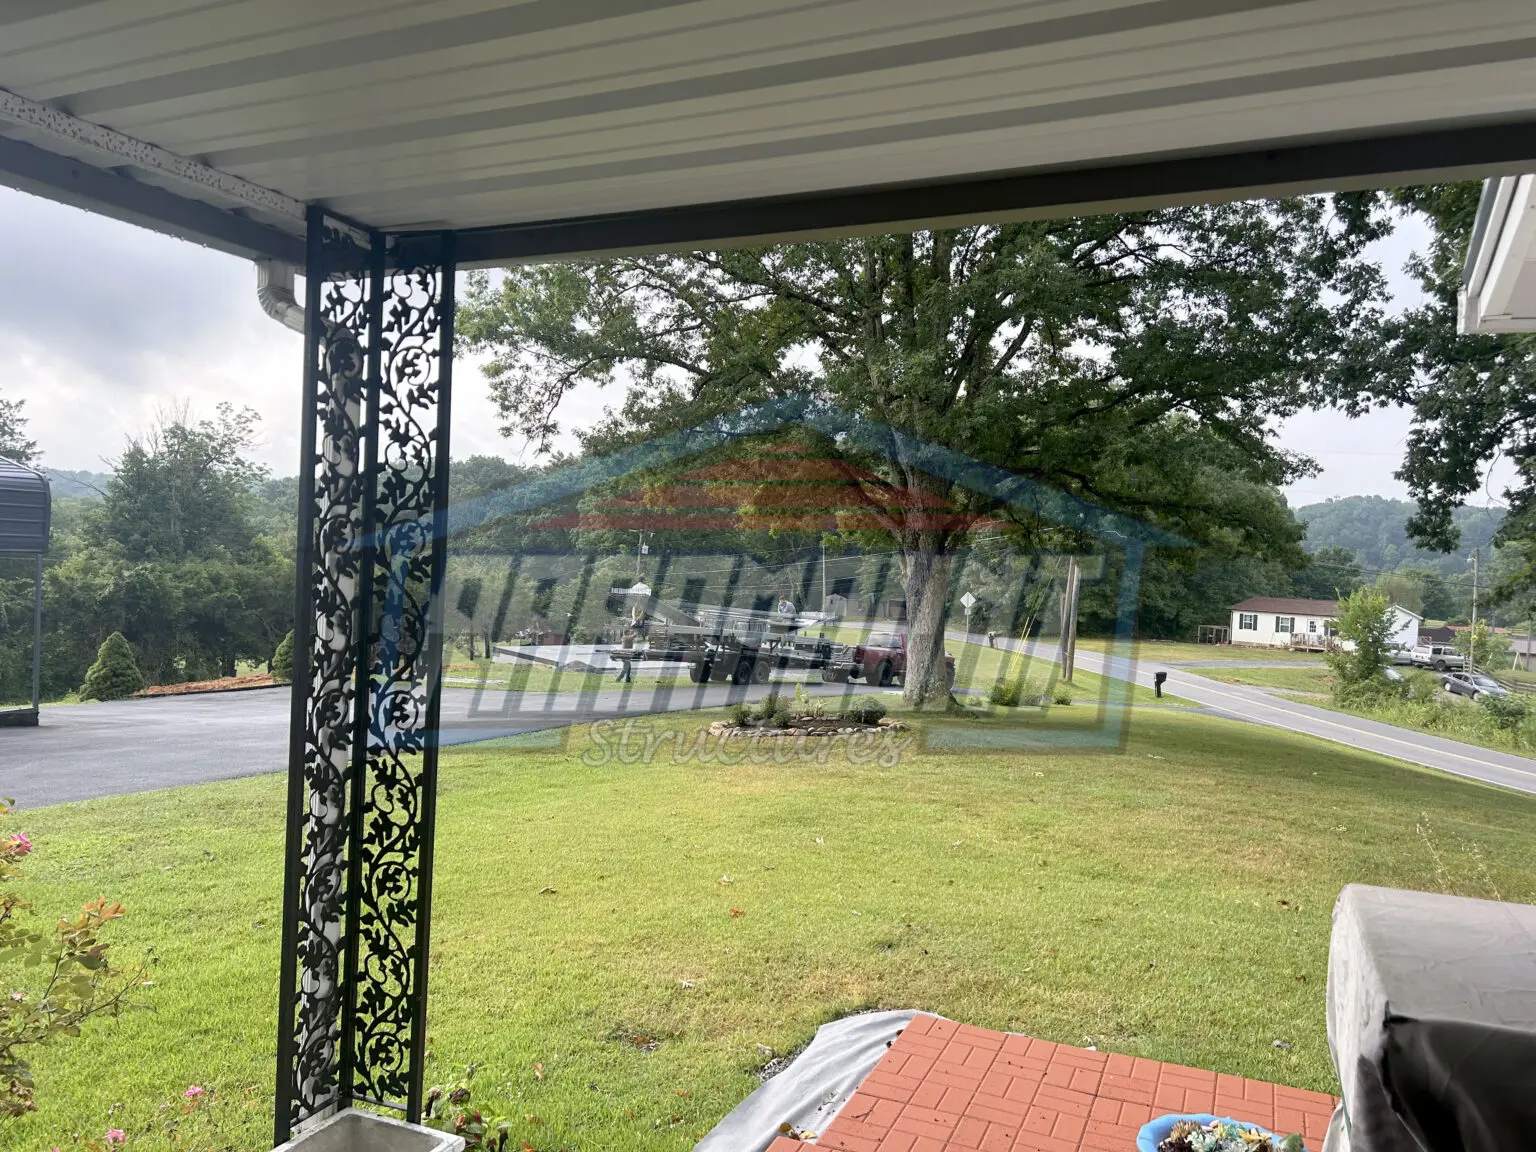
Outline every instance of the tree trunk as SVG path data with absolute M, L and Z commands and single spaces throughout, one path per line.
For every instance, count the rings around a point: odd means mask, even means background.
M 902 549 L 908 616 L 907 643 L 907 667 L 903 679 L 903 703 L 910 708 L 946 708 L 952 692 L 945 657 L 945 615 L 954 558 L 942 545 L 936 532 L 925 531 L 916 534 L 915 546 Z

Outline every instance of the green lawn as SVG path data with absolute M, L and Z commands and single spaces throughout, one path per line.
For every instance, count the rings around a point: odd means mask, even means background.
M 1324 1035 L 1324 980 L 1331 905 L 1343 883 L 1363 881 L 1524 901 L 1536 900 L 1536 801 L 1301 737 L 1172 710 L 1138 709 L 1124 749 L 1097 753 L 910 754 L 894 767 L 836 759 L 824 764 L 583 764 L 592 738 L 578 729 L 560 750 L 463 749 L 444 753 L 432 957 L 430 1079 L 447 1082 L 475 1063 L 474 1102 L 513 1118 L 515 1138 L 534 1149 L 684 1150 L 754 1088 L 763 1044 L 781 1053 L 807 1041 L 819 1023 L 860 1007 L 911 1006 L 992 1027 L 1327 1090 L 1334 1086 Z M 157 1104 L 198 1083 L 233 1101 L 224 1122 L 234 1148 L 261 1150 L 269 1138 L 279 914 L 283 781 L 265 777 L 23 812 L 15 823 L 35 840 L 25 895 L 53 913 L 106 893 L 129 904 L 117 947 L 125 958 L 152 944 L 158 960 L 151 1007 L 41 1053 L 38 1113 L 1 1131 L 4 1148 L 41 1151 L 111 1126 L 137 1131 Z
M 1185 642 L 1148 640 L 1135 642 L 1136 659 L 1141 662 L 1205 662 L 1318 663 L 1321 658 L 1320 653 L 1292 651 L 1285 649 L 1229 645 L 1198 644 Z M 1079 647 L 1097 652 L 1106 651 L 1109 642 L 1101 638 L 1084 638 L 1079 640 Z
M 1188 673 L 1225 683 L 1281 689 L 1299 693 L 1325 693 L 1331 690 L 1333 682 L 1329 669 L 1325 666 L 1287 668 L 1211 668 L 1189 669 Z

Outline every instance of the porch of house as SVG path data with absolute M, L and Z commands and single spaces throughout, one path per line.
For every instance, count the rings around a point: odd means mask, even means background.
M 1299 1132 L 1310 1152 L 1319 1152 L 1338 1099 L 1328 1095 L 1216 1072 L 1048 1042 L 1023 1035 L 993 1031 L 921 1013 L 912 1020 L 825 1131 L 815 1134 L 815 1146 L 849 1152 L 1121 1152 L 1135 1148 L 1140 1127 L 1158 1115 L 1206 1113 L 1253 1124 L 1283 1135 Z M 780 1136 L 767 1152 L 794 1152 L 807 1146 L 798 1136 Z
M 278 1049 L 276 1141 L 354 1103 L 422 1117 L 433 862 L 455 292 L 460 269 L 617 253 L 703 248 L 1463 178 L 1536 165 L 1536 12 L 1501 3 L 1057 4 L 954 3 L 926 14 L 873 4 L 442 4 L 317 7 L 297 24 L 290 5 L 22 4 L 0 17 L 0 181 L 257 262 L 262 307 L 305 335 L 294 683 Z M 1121 1148 L 1147 1110 L 1202 1105 L 1301 1130 L 1316 1149 L 1327 1096 L 987 1032 L 926 1017 L 905 1032 L 820 1144 L 848 1149 Z M 423 705 L 397 717 L 379 704 L 389 694 Z M 376 651 L 388 652 L 386 675 L 368 671 Z M 375 732 L 354 718 L 391 715 Z

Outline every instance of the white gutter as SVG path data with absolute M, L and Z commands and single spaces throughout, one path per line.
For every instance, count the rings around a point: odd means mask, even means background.
M 1536 316 L 1514 314 L 1523 307 L 1528 312 L 1532 275 L 1536 273 L 1536 176 L 1499 177 L 1486 184 L 1476 226 L 1469 247 L 1458 305 L 1458 327 L 1462 334 L 1536 331 Z
M 297 302 L 295 295 L 295 269 L 290 265 L 270 260 L 255 261 L 257 276 L 257 298 L 264 312 L 293 331 L 303 334 L 305 330 L 305 308 Z

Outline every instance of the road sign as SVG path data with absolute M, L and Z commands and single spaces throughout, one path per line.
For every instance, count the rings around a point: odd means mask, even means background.
M 968 591 L 959 600 L 968 614 L 978 602 L 978 598 L 972 593 Z

